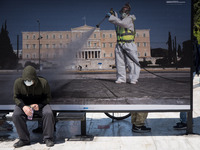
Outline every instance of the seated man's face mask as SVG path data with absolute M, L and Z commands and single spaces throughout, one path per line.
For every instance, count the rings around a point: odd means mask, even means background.
M 27 86 L 30 86 L 34 84 L 33 80 L 24 80 L 24 84 Z

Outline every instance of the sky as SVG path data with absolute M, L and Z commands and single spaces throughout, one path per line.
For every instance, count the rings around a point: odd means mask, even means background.
M 14 50 L 17 49 L 17 35 L 21 36 L 20 37 L 19 46 L 21 50 L 22 38 L 22 32 L 33 31 L 38 31 L 38 24 L 37 20 L 41 21 L 40 22 L 40 31 L 69 31 L 73 28 L 85 25 L 84 16 L 86 19 L 86 24 L 95 27 L 103 19 L 107 12 L 112 8 L 117 12 L 120 10 L 125 3 L 129 2 L 131 6 L 131 14 L 134 14 L 136 17 L 135 25 L 136 29 L 150 29 L 150 36 L 151 48 L 167 48 L 168 32 L 171 32 L 172 38 L 173 40 L 176 35 L 177 43 L 182 46 L 182 42 L 191 39 L 191 0 L 179 0 L 179 4 L 169 3 L 175 0 L 0 0 L 0 26 L 4 25 L 6 19 L 7 23 L 7 28 L 9 32 L 9 36 Z M 105 30 L 114 30 L 114 26 L 106 20 L 100 25 L 100 29 Z

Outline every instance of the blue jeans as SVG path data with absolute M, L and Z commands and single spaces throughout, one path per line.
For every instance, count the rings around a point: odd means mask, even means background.
M 187 122 L 187 112 L 180 112 L 180 120 L 181 122 L 186 124 Z

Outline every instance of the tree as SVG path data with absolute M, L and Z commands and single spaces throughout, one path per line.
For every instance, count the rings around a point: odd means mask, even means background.
M 176 66 L 177 63 L 177 50 L 176 39 L 176 35 L 173 41 L 173 61 Z
M 197 38 L 198 42 L 199 45 L 200 43 L 200 1 L 198 0 L 194 0 L 193 3 L 194 1 L 193 8 L 193 23 L 194 21 L 193 28 L 193 33 L 196 38 Z
M 0 69 L 12 69 L 16 67 L 17 66 L 17 62 L 18 60 L 16 54 L 14 53 L 12 45 L 10 41 L 9 34 L 8 36 L 9 32 L 7 30 L 7 25 L 5 20 L 5 24 L 3 27 L 3 24 L 1 29 L 0 36 Z
M 168 48 L 168 63 L 171 64 L 172 60 L 172 43 L 171 34 L 169 31 L 168 42 L 167 40 Z
M 182 57 L 182 53 L 181 46 L 182 45 L 178 44 L 178 56 L 179 58 Z
M 192 41 L 190 40 L 186 41 L 183 42 L 182 55 L 180 62 L 180 65 L 183 67 L 190 67 L 191 66 L 192 58 L 192 51 L 191 53 L 192 45 Z

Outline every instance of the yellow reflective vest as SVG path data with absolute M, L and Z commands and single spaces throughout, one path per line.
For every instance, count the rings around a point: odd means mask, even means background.
M 127 43 L 134 42 L 135 36 L 135 31 L 129 30 L 129 29 L 118 26 L 117 26 L 116 30 L 117 36 L 117 42 L 120 43 Z

